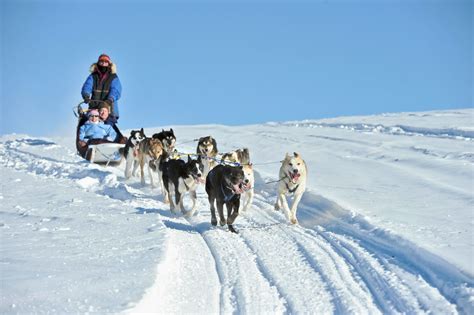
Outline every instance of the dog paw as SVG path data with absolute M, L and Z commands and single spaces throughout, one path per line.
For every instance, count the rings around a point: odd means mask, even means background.
M 232 225 L 228 225 L 229 230 L 230 232 L 238 234 L 237 229 L 236 231 Z
M 223 226 L 227 223 L 226 220 L 220 220 L 219 224 L 222 226 Z
M 298 220 L 295 218 L 293 218 L 290 220 L 291 224 L 295 224 L 294 225 L 298 224 Z
M 217 219 L 213 218 L 211 220 L 211 224 L 214 226 L 218 225 L 217 224 Z
M 280 210 L 280 208 L 278 204 L 275 204 L 274 207 L 275 212 L 276 211 Z

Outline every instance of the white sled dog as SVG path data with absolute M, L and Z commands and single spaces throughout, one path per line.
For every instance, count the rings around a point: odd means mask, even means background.
M 245 212 L 251 205 L 253 201 L 254 195 L 254 173 L 253 169 L 252 164 L 248 163 L 250 164 L 243 164 L 244 180 L 243 185 L 244 193 L 241 194 L 241 198 L 243 199 L 242 206 L 242 211 Z
M 125 178 L 129 179 L 132 175 L 136 177 L 139 164 L 139 155 L 138 153 L 139 149 L 139 145 L 146 137 L 143 128 L 139 130 L 132 130 L 129 138 L 124 148 L 124 155 L 126 159 Z M 133 167 L 133 172 L 132 170 Z
M 282 165 L 279 172 L 279 176 L 280 180 L 278 185 L 277 198 L 275 205 L 275 210 L 278 210 L 282 208 L 288 220 L 293 224 L 297 224 L 298 222 L 296 215 L 297 207 L 306 188 L 307 170 L 306 164 L 298 153 L 294 152 L 293 157 L 287 153 L 284 160 L 282 161 Z M 294 199 L 290 210 L 286 197 L 287 194 L 294 194 Z

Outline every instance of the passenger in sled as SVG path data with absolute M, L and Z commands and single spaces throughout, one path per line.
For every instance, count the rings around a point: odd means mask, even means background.
M 79 129 L 78 142 L 78 146 L 80 150 L 81 155 L 89 160 L 86 156 L 88 149 L 89 144 L 94 144 L 109 143 L 114 142 L 117 136 L 117 134 L 111 125 L 107 125 L 99 119 L 99 110 L 93 109 L 87 112 L 89 118 Z
M 117 121 L 116 117 L 110 114 L 110 108 L 108 104 L 104 103 L 99 106 L 99 119 L 105 123 L 103 124 L 110 125 L 111 125 L 115 132 L 116 132 L 117 136 L 114 142 L 124 144 L 126 144 L 127 140 L 127 138 L 123 136 L 123 135 L 119 129 L 116 125 Z

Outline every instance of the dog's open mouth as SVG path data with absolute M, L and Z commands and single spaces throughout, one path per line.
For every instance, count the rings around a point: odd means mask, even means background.
M 232 185 L 233 192 L 236 194 L 242 194 L 244 191 L 244 185 L 241 181 L 239 184 Z
M 290 172 L 288 177 L 289 177 L 292 182 L 295 183 L 297 182 L 300 176 L 300 173 L 298 173 Z
M 196 183 L 199 184 L 205 184 L 205 177 L 204 179 L 201 175 L 201 177 L 194 177 Z
M 245 184 L 246 183 L 242 183 L 242 189 L 243 191 L 247 191 L 251 189 L 252 187 L 253 186 L 249 183 Z

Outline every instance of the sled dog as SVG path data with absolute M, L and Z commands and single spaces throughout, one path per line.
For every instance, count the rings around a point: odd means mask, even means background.
M 307 168 L 304 161 L 298 153 L 294 152 L 293 157 L 287 153 L 282 163 L 279 173 L 279 178 L 281 179 L 278 184 L 277 199 L 275 205 L 275 210 L 278 210 L 282 208 L 288 220 L 293 224 L 297 224 L 298 222 L 296 216 L 297 207 L 306 188 Z M 294 199 L 290 210 L 285 194 L 294 194 Z
M 162 131 L 158 133 L 153 134 L 152 138 L 157 139 L 158 139 L 162 142 L 163 148 L 168 154 L 170 154 L 174 151 L 176 142 L 176 137 L 174 134 L 173 128 L 166 132 L 163 128 Z
M 179 207 L 184 215 L 188 217 L 193 215 L 196 209 L 196 190 L 199 184 L 205 180 L 202 174 L 202 169 L 197 160 L 193 160 L 188 156 L 187 162 L 180 159 L 170 159 L 162 164 L 163 177 L 162 179 L 166 190 L 169 196 L 170 206 L 170 210 L 174 213 L 176 213 L 176 207 Z M 189 192 L 192 200 L 192 207 L 190 211 L 186 212 L 183 202 L 183 199 L 186 192 Z
M 223 154 L 221 160 L 223 163 L 228 162 L 236 162 L 243 165 L 248 164 L 250 163 L 250 159 L 249 152 L 248 148 L 242 148 L 244 149 L 239 149 L 234 151 Z
M 199 139 L 196 151 L 198 156 L 199 156 L 198 161 L 203 166 L 203 170 L 204 178 L 206 178 L 208 174 L 217 164 L 215 160 L 216 156 L 218 152 L 216 141 L 212 136 L 206 136 Z
M 243 166 L 244 176 L 244 186 L 243 184 L 244 191 L 242 194 L 242 211 L 245 212 L 253 202 L 254 190 L 254 173 L 252 164 L 250 162 L 250 156 L 248 148 L 244 148 L 229 152 L 222 155 L 221 163 L 238 163 Z
M 242 204 L 243 204 L 242 211 L 245 212 L 251 205 L 253 201 L 254 193 L 254 173 L 252 164 L 248 163 L 249 164 L 243 164 L 242 169 L 243 167 L 244 177 L 244 182 L 243 187 L 244 191 L 242 194 L 242 199 L 243 197 Z
M 163 181 L 162 164 L 166 160 L 174 155 L 176 141 L 176 137 L 172 128 L 168 131 L 162 129 L 162 131 L 158 133 L 153 134 L 152 138 L 160 140 L 164 149 L 164 153 L 160 159 L 151 162 L 150 166 L 153 170 L 157 172 L 159 182 L 162 193 L 164 197 L 164 202 L 167 203 L 169 202 L 169 197 L 168 193 L 165 189 Z
M 206 183 L 205 187 L 210 205 L 211 217 L 211 224 L 215 226 L 217 225 L 217 220 L 215 211 L 217 206 L 221 227 L 222 226 L 227 223 L 228 227 L 231 232 L 237 233 L 233 226 L 233 224 L 239 213 L 240 199 L 240 195 L 243 191 L 244 173 L 241 166 L 236 167 L 220 164 L 213 168 L 209 173 L 206 179 Z M 225 203 L 227 210 L 227 220 L 224 218 L 223 207 Z
M 149 174 L 152 187 L 156 187 L 154 181 L 152 172 L 152 168 L 149 166 L 150 162 L 157 161 L 160 159 L 164 152 L 162 144 L 160 140 L 151 138 L 147 138 L 139 143 L 139 147 L 138 154 L 138 158 L 140 166 L 141 173 L 141 182 L 143 186 L 145 183 L 144 170 L 145 164 L 148 168 Z
M 124 155 L 126 159 L 125 176 L 126 179 L 129 179 L 132 175 L 136 177 L 139 163 L 138 153 L 139 149 L 139 145 L 146 137 L 143 128 L 139 130 L 132 130 L 123 151 Z M 131 170 L 133 166 L 133 171 Z

